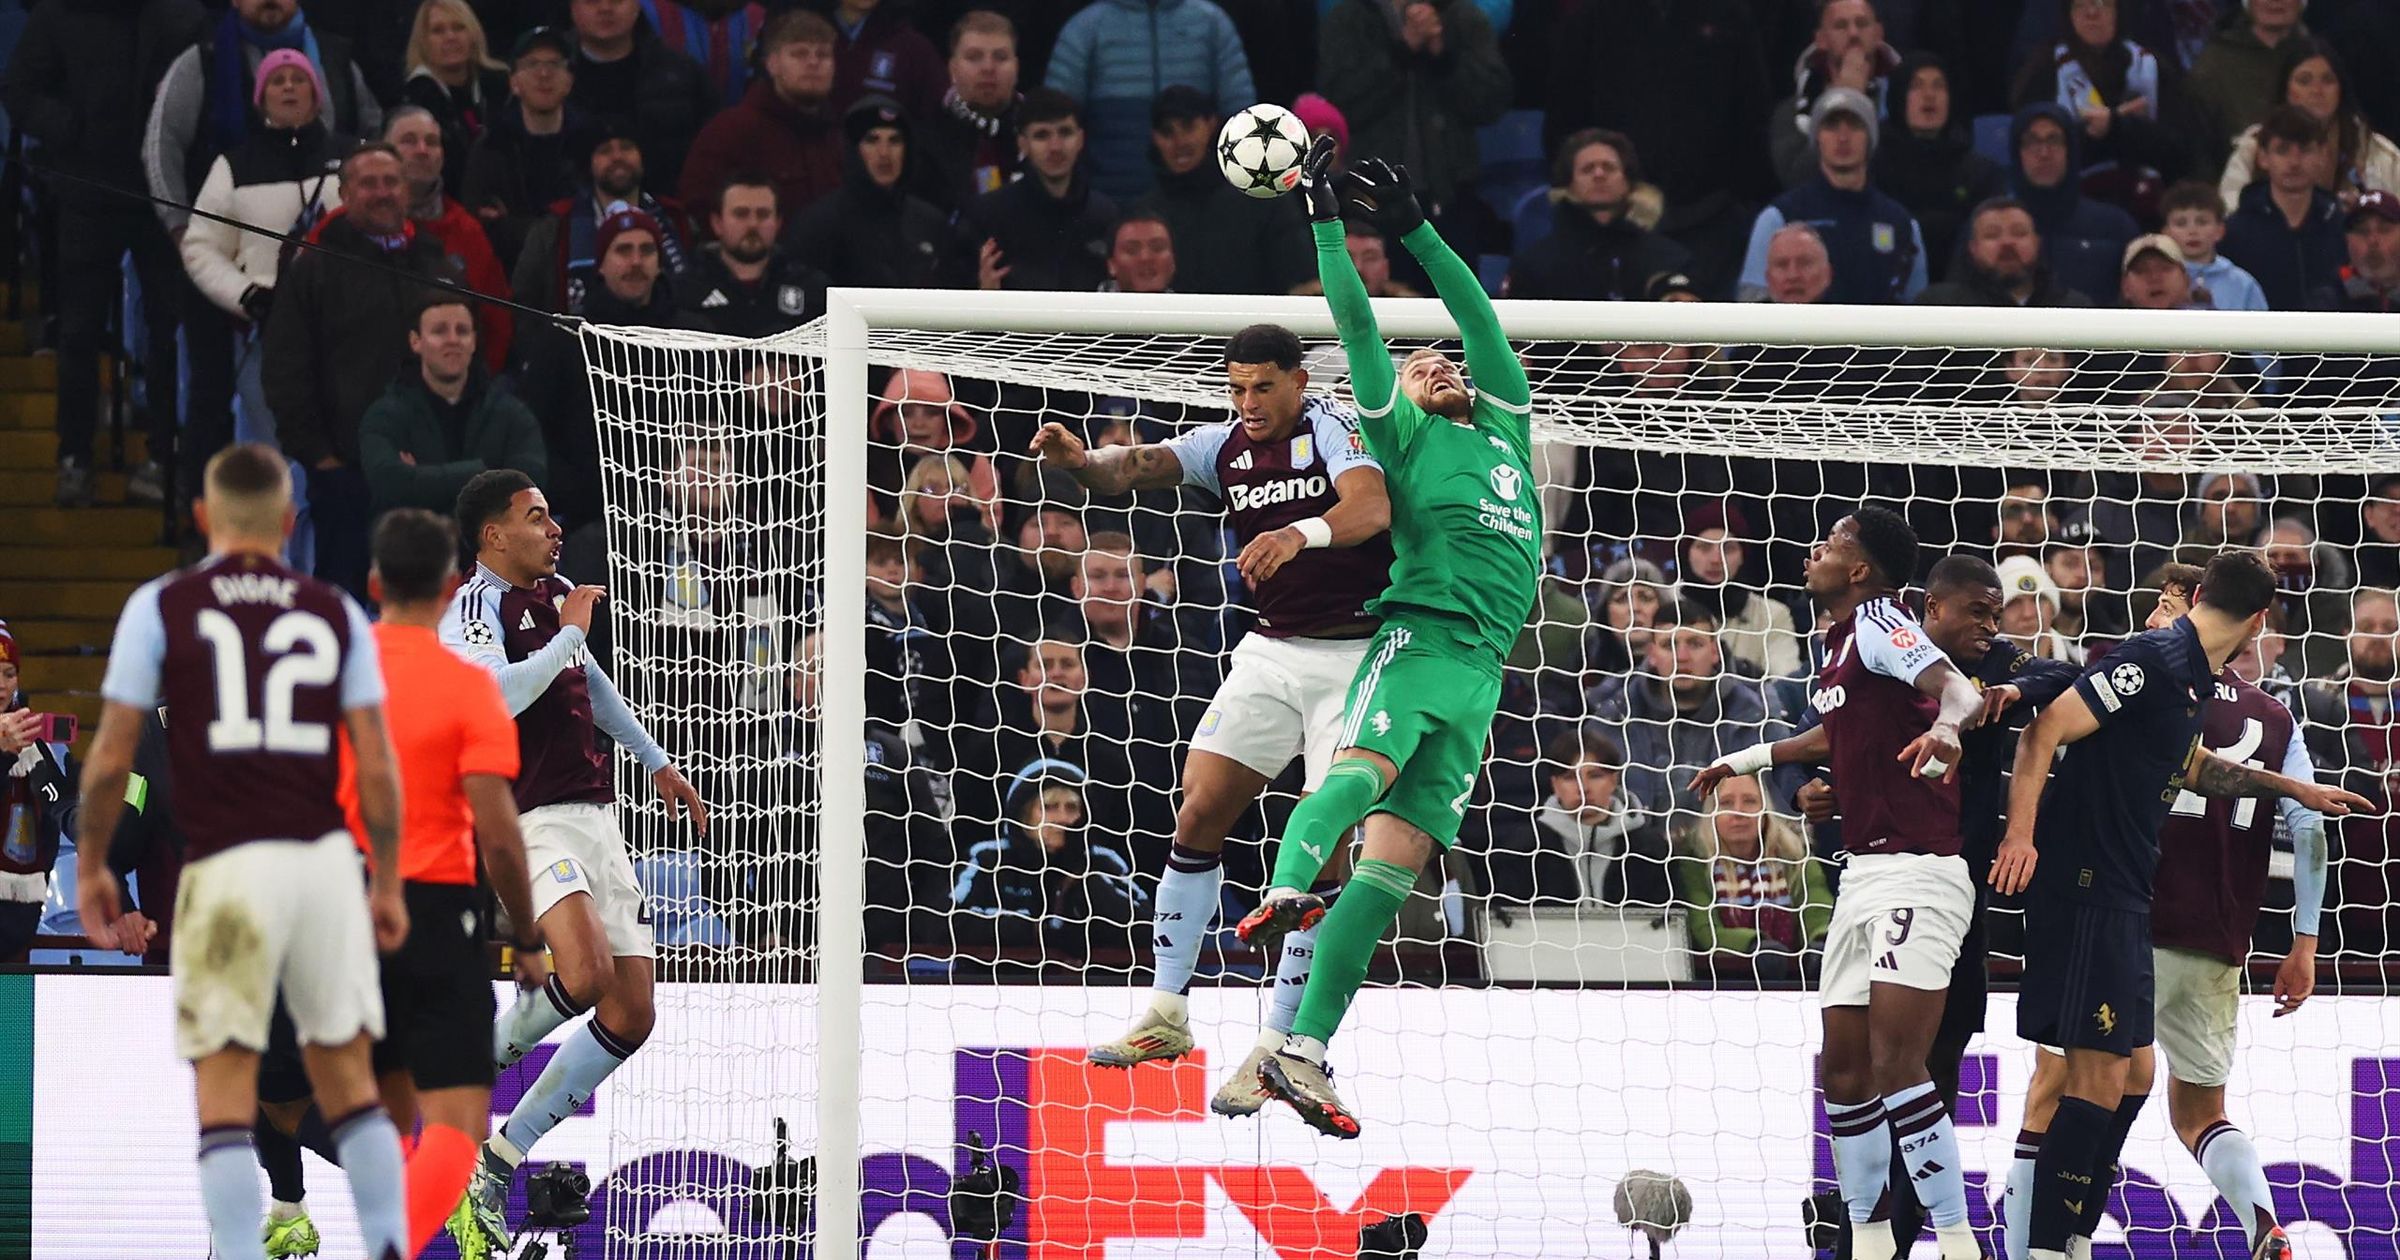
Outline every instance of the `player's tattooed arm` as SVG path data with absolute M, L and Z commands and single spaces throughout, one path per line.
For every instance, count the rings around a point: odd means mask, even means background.
M 1079 484 L 1099 494 L 1121 494 L 1132 490 L 1171 489 L 1183 484 L 1183 467 L 1174 452 L 1160 445 L 1110 446 L 1094 451 L 1064 425 L 1054 422 L 1045 424 L 1035 437 L 1028 450 L 1049 466 L 1063 470 Z
M 2214 797 L 2292 798 L 2329 816 L 2344 816 L 2355 810 L 2373 811 L 2373 803 L 2354 793 L 2256 767 L 2236 763 L 2197 745 L 2184 770 L 2185 786 L 2200 795 Z

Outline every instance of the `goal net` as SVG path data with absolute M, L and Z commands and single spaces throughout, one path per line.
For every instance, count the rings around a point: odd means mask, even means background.
M 1297 768 L 1279 777 L 1226 845 L 1224 898 L 1189 995 L 1198 1054 L 1125 1073 L 1086 1065 L 1148 1002 L 1152 900 L 1175 833 L 1184 752 L 1253 617 L 1221 505 L 1195 488 L 1095 495 L 1025 456 L 1039 426 L 1058 422 L 1091 444 L 1151 443 L 1225 417 L 1223 335 L 1268 320 L 1303 334 L 1311 389 L 1347 401 L 1346 371 L 1319 300 L 846 292 L 828 320 L 763 343 L 648 330 L 585 330 L 610 505 L 606 525 L 614 677 L 714 808 L 706 839 L 673 822 L 624 758 L 628 832 L 660 919 L 658 1030 L 603 1095 L 585 1140 L 612 1254 L 951 1256 L 1358 1256 L 1361 1228 L 1412 1211 L 1430 1223 L 1423 1256 L 1555 1258 L 1647 1254 L 1628 1218 L 1671 1228 L 1677 1256 L 1809 1256 L 1803 1201 L 1833 1187 L 1817 1074 L 1816 948 L 1839 871 L 1832 834 L 1798 817 L 1796 769 L 1696 802 L 1689 779 L 1718 753 L 1790 732 L 1808 711 L 1817 626 L 1800 571 L 1830 523 L 1867 502 L 1902 511 L 1923 539 L 1920 570 L 1955 552 L 2001 564 L 2004 634 L 2039 654 L 2081 661 L 2141 627 L 2156 567 L 2256 546 L 2280 576 L 2274 635 L 2242 667 L 2300 711 L 2322 775 L 2384 799 L 2400 530 L 2400 329 L 2367 317 L 1503 302 L 1532 379 L 1547 566 L 1456 847 L 1427 869 L 1332 1049 L 1338 1084 L 1366 1125 L 1358 1142 L 1325 1142 L 1281 1110 L 1224 1120 L 1207 1103 L 1261 1028 L 1274 964 L 1233 940 L 1300 787 Z M 2392 1253 L 2400 1109 L 2385 1082 L 2400 1023 L 2379 987 L 2395 930 L 2384 818 L 2334 825 L 2317 997 L 2285 1019 L 2264 994 L 2292 939 L 2293 853 L 2281 834 L 2250 961 L 2229 1110 L 2255 1138 L 2304 1255 Z M 1992 910 L 1994 997 L 1965 1066 L 1958 1112 L 1976 1228 L 1992 1232 L 2033 1052 L 2013 1035 L 2018 914 Z M 2247 1255 L 2238 1224 L 2173 1137 L 2163 1104 L 2144 1112 L 2103 1239 L 2143 1256 Z M 1395 352 L 1442 341 L 1452 325 L 1431 301 L 1381 301 L 1377 313 Z

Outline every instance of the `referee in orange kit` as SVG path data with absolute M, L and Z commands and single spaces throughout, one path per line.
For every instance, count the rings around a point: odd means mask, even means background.
M 448 519 L 417 508 L 387 513 L 375 532 L 370 590 L 383 611 L 375 630 L 388 695 L 386 718 L 399 764 L 404 803 L 400 857 L 410 932 L 399 949 L 381 960 L 387 1035 L 373 1054 L 385 1105 L 404 1137 L 424 1122 L 407 1164 L 411 1246 L 421 1250 L 462 1196 L 488 1128 L 494 1069 L 489 1046 L 495 1007 L 480 919 L 477 852 L 515 932 L 516 980 L 537 990 L 546 980 L 547 958 L 534 914 L 512 785 L 519 767 L 516 726 L 491 675 L 440 644 L 435 628 L 458 583 L 456 530 Z M 360 834 L 346 743 L 342 795 L 355 834 Z

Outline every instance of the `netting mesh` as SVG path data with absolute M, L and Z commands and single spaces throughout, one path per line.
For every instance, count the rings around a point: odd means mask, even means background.
M 865 468 L 828 466 L 822 438 L 856 403 L 824 398 L 821 331 L 750 345 L 646 330 L 586 334 L 603 437 L 616 678 L 720 813 L 705 844 L 666 824 L 646 783 L 623 784 L 666 943 L 659 1031 L 609 1101 L 613 1160 L 641 1190 L 611 1197 L 611 1237 L 668 1250 L 801 1237 L 803 1223 L 734 1184 L 768 1161 L 777 1118 L 813 1150 L 816 699 L 829 686 L 864 690 L 867 783 L 865 832 L 864 1221 L 873 1256 L 942 1255 L 980 1147 L 1020 1175 L 1024 1197 L 995 1254 L 1356 1256 L 1361 1225 L 1406 1210 L 1434 1219 L 1426 1256 L 1582 1257 L 1646 1251 L 1609 1208 L 1619 1179 L 1646 1168 L 1680 1178 L 1692 1198 L 1677 1255 L 1807 1255 L 1797 1210 L 1832 1174 L 1815 1095 L 1813 977 L 1836 869 L 1793 803 L 1806 774 L 1782 770 L 1702 805 L 1688 782 L 1720 753 L 1789 732 L 1807 705 L 1817 618 L 1798 585 L 1805 552 L 1833 520 L 1869 501 L 1902 510 L 1935 558 L 1962 550 L 2004 562 L 2004 632 L 2039 654 L 2080 661 L 2140 626 L 2146 573 L 2229 545 L 2261 547 L 2283 583 L 2268 647 L 2237 664 L 2298 710 L 2323 773 L 2382 801 L 2400 543 L 2398 356 L 1817 345 L 1804 322 L 1771 346 L 1612 342 L 1604 310 L 1584 340 L 1528 343 L 1549 564 L 1534 618 L 1517 646 L 1459 845 L 1425 872 L 1333 1051 L 1340 1085 L 1369 1128 L 1360 1142 L 1326 1145 L 1281 1113 L 1229 1122 L 1206 1104 L 1259 1029 L 1271 963 L 1233 941 L 1300 787 L 1295 765 L 1233 829 L 1222 905 L 1191 998 L 1196 1057 L 1123 1074 L 1086 1066 L 1085 1048 L 1119 1035 L 1144 1003 L 1156 884 L 1175 833 L 1181 760 L 1253 618 L 1221 506 L 1195 488 L 1097 495 L 1024 454 L 1040 424 L 1062 422 L 1094 445 L 1153 443 L 1226 415 L 1219 339 L 1155 334 L 873 332 Z M 2298 1219 L 2390 1251 L 2392 1175 L 2361 1155 L 2386 1141 L 2380 1058 L 2400 1024 L 2375 997 L 2324 996 L 2287 1021 L 2245 1007 L 2233 1101 Z M 2247 1255 L 2240 1231 L 2153 1109 L 2130 1148 L 2120 1223 L 2137 1255 Z M 1990 1228 L 2029 1060 L 2002 992 L 1969 1061 L 1960 1113 L 1978 1229 Z M 2339 829 L 2325 919 L 2328 985 L 2377 977 L 2391 941 L 2384 818 Z M 865 675 L 818 668 L 824 555 L 869 533 Z M 2282 840 L 2252 956 L 2265 974 L 2290 946 L 2291 853 Z M 864 477 L 867 520 L 825 519 L 824 478 Z M 1311 341 L 1311 388 L 1346 398 L 1337 346 Z M 2012 975 L 2020 930 L 2005 907 L 1992 915 L 1996 976 Z M 2382 1214 L 2333 1215 L 2356 1192 L 2381 1196 Z

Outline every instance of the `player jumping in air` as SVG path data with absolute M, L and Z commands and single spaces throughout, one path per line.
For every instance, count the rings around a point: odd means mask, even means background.
M 493 1065 L 482 1032 L 493 1024 L 494 1006 L 480 913 L 477 854 L 514 929 L 517 980 L 523 989 L 539 991 L 548 973 L 511 786 L 520 764 L 516 727 L 492 677 L 439 643 L 436 628 L 456 588 L 457 534 L 449 521 L 418 508 L 387 513 L 374 534 L 370 590 L 382 607 L 374 632 L 390 692 L 387 715 L 404 795 L 399 862 L 411 928 L 405 943 L 381 962 L 387 1033 L 372 1056 L 386 1107 L 402 1131 L 421 1132 L 407 1167 L 410 1243 L 420 1249 L 461 1201 L 489 1125 Z M 355 789 L 346 759 L 343 800 L 357 829 Z
M 2205 797 L 2188 789 L 2178 792 L 2160 834 L 2154 903 L 2168 908 L 2154 920 L 2155 1032 L 2169 1064 L 2169 1117 L 2178 1136 L 2237 1215 L 2254 1257 L 2288 1260 L 2292 1246 L 2274 1216 L 2263 1166 L 2250 1138 L 2228 1121 L 2223 1100 L 2237 1029 L 2241 966 L 2265 891 L 2276 823 L 2252 798 Z M 2244 677 L 2244 666 L 2262 667 L 2254 639 L 2219 676 L 2201 727 L 2201 745 L 2218 757 L 2254 768 L 2274 764 L 2295 781 L 2313 782 L 2315 773 L 2291 712 Z M 2294 938 L 2273 986 L 2278 1017 L 2295 1010 L 2313 993 L 2316 947 L 2328 862 L 2322 814 L 2288 795 L 2276 805 L 2294 852 Z M 2010 1256 L 2025 1260 L 2037 1152 L 2056 1112 L 2067 1071 L 2058 1048 L 2045 1045 L 2038 1054 L 2004 1201 Z M 2203 573 L 2195 566 L 2171 564 L 2158 575 L 2158 601 L 2145 629 L 2167 628 L 2185 615 Z M 2132 1054 L 2125 1094 L 2147 1098 L 2155 1071 L 2147 1047 Z M 2100 1217 L 2089 1200 L 2073 1237 L 2089 1238 Z
M 177 896 L 175 975 L 177 1051 L 196 1067 L 199 1130 L 199 1182 L 215 1256 L 230 1260 L 264 1260 L 252 1143 L 259 1065 L 279 991 L 289 1010 L 310 1082 L 347 1176 L 370 1260 L 400 1260 L 413 1254 L 407 1236 L 400 1138 L 377 1097 L 369 1046 L 386 1030 L 377 979 L 377 950 L 397 948 L 409 931 L 399 863 L 400 788 L 382 712 L 385 693 L 374 637 L 362 610 L 338 589 L 288 569 L 277 559 L 295 518 L 285 460 L 268 446 L 238 443 L 210 459 L 196 517 L 211 546 L 208 559 L 145 584 L 125 604 L 102 687 L 106 703 L 81 784 L 79 910 L 96 947 L 114 948 L 119 896 L 107 860 L 144 718 L 163 703 L 176 715 L 167 732 L 176 791 L 171 809 L 190 849 Z M 354 750 L 359 811 L 376 861 L 368 897 L 361 897 L 357 851 L 338 800 L 337 727 Z
M 2185 786 L 2211 796 L 2291 797 L 2329 817 L 2372 806 L 2352 793 L 2230 761 L 2209 751 L 2200 740 L 2219 672 L 2255 638 L 2277 588 L 2274 574 L 2251 552 L 2225 552 L 2208 565 L 2189 613 L 2164 627 L 2143 631 L 2085 670 L 2071 691 L 2047 708 L 2020 740 L 2011 783 L 2008 826 L 1992 875 L 1993 888 L 2005 895 L 2027 890 L 2026 954 L 2019 1006 L 2019 1034 L 2030 1041 L 2064 1048 L 2064 1091 L 2035 1158 L 2026 1235 L 2031 1260 L 2064 1260 L 2071 1237 L 2087 1236 L 2100 1215 L 2124 1141 L 2148 1089 L 2133 1090 L 2133 1055 L 2153 1042 L 2155 994 L 2150 913 L 2163 824 Z M 2054 776 L 2044 773 L 2063 744 Z
M 1397 375 L 1344 240 L 1342 197 L 1331 181 L 1332 140 L 1321 137 L 1307 155 L 1304 176 L 1321 279 L 1346 353 L 1362 436 L 1389 479 L 1394 554 L 1390 586 L 1369 608 L 1384 621 L 1351 685 L 1338 757 L 1321 786 L 1292 813 L 1263 903 L 1236 928 L 1241 938 L 1263 947 L 1286 932 L 1317 928 L 1315 959 L 1288 1040 L 1260 1065 L 1261 1084 L 1324 1134 L 1354 1139 L 1360 1123 L 1337 1096 L 1324 1065 L 1326 1046 L 1365 978 L 1370 955 L 1436 848 L 1453 843 L 1479 770 L 1500 694 L 1503 663 L 1535 602 L 1543 528 L 1531 464 L 1530 391 L 1526 375 L 1475 275 L 1425 222 L 1404 170 L 1371 160 L 1344 176 L 1351 205 L 1405 245 L 1424 267 L 1461 332 L 1473 393 L 1450 358 L 1429 348 L 1410 355 Z M 1307 889 L 1363 817 L 1367 824 L 1359 862 L 1332 908 Z
M 673 815 L 688 808 L 701 835 L 706 833 L 707 809 L 584 648 L 601 589 L 571 584 L 556 572 L 561 536 L 542 493 L 521 471 L 493 470 L 475 476 L 460 492 L 456 513 L 461 533 L 475 541 L 477 566 L 440 622 L 441 641 L 496 676 L 505 703 L 516 715 L 521 767 L 514 794 L 533 880 L 532 903 L 556 968 L 542 992 L 523 992 L 494 1028 L 493 1057 L 499 1067 L 513 1064 L 559 1025 L 590 1009 L 594 1017 L 561 1047 L 485 1147 L 469 1192 L 449 1224 L 464 1253 L 507 1246 L 504 1200 L 516 1169 L 538 1140 L 581 1106 L 648 1037 L 654 1021 L 654 948 L 650 915 L 619 829 L 609 766 L 594 745 L 597 728 L 638 759 Z
M 1806 587 L 1833 618 L 1810 702 L 1823 724 L 1798 736 L 1729 753 L 1696 775 L 1692 790 L 1703 799 L 1725 778 L 1757 773 L 1778 762 L 1830 762 L 1844 806 L 1841 833 L 1849 857 L 1826 940 L 1820 991 L 1824 1027 L 1823 1088 L 1838 1182 L 1852 1228 L 1852 1254 L 1862 1260 L 1887 1260 L 1897 1252 L 1890 1228 L 1869 1228 L 1889 1183 L 1895 1145 L 1936 1233 L 1943 1260 L 1979 1260 L 1953 1121 L 1928 1071 L 1928 1054 L 1944 1022 L 1948 986 L 1977 905 L 1972 875 L 1964 858 L 1957 775 L 1963 734 L 1984 721 L 1985 700 L 1895 596 L 1916 571 L 1918 539 L 1902 517 L 1871 506 L 1841 519 L 1812 553 L 1806 569 Z
M 1236 418 L 1192 430 L 1163 444 L 1109 447 L 1094 452 L 1062 424 L 1045 424 L 1031 446 L 1045 461 L 1101 494 L 1192 485 L 1221 499 L 1241 550 L 1236 565 L 1253 591 L 1258 624 L 1233 652 L 1231 668 L 1190 740 L 1176 835 L 1154 914 L 1155 975 L 1150 1005 L 1125 1036 L 1091 1050 L 1091 1062 L 1113 1068 L 1179 1057 L 1193 1049 L 1184 996 L 1220 897 L 1222 851 L 1228 829 L 1295 756 L 1305 756 L 1305 790 L 1316 791 L 1335 759 L 1344 697 L 1379 622 L 1366 608 L 1388 582 L 1390 505 L 1381 468 L 1364 448 L 1348 411 L 1325 397 L 1309 397 L 1299 337 L 1278 325 L 1254 325 L 1228 339 L 1224 360 Z M 1258 1083 L 1258 1066 L 1290 1033 L 1313 957 L 1313 931 L 1295 931 L 1282 940 L 1267 1024 L 1257 1044 L 1211 1099 L 1212 1110 L 1231 1116 L 1254 1115 L 1266 1102 Z
M 2013 644 L 1997 641 L 1999 612 L 2004 603 L 1999 576 L 1987 560 L 1955 554 L 1934 564 L 1925 581 L 1923 630 L 1956 668 L 1967 674 L 1984 697 L 1984 723 L 1962 734 L 1959 773 L 1961 855 L 1971 874 L 1988 869 L 2000 839 L 2005 772 L 2013 752 L 2015 731 L 2073 682 L 2078 671 L 2067 663 L 2036 657 Z M 1983 1030 L 1989 990 L 1984 884 L 1976 880 L 1976 903 L 1945 993 L 1943 1011 L 1927 1056 L 1927 1071 L 1946 1110 L 1955 1116 L 1961 1069 L 1969 1041 Z M 1895 1166 L 1890 1204 L 1893 1245 L 1904 1252 L 1916 1239 L 1924 1222 L 1905 1161 Z M 1819 779 L 1802 788 L 1798 803 L 1811 822 L 1823 824 L 1838 815 L 1839 789 Z M 1803 721 L 1817 720 L 1813 707 Z

